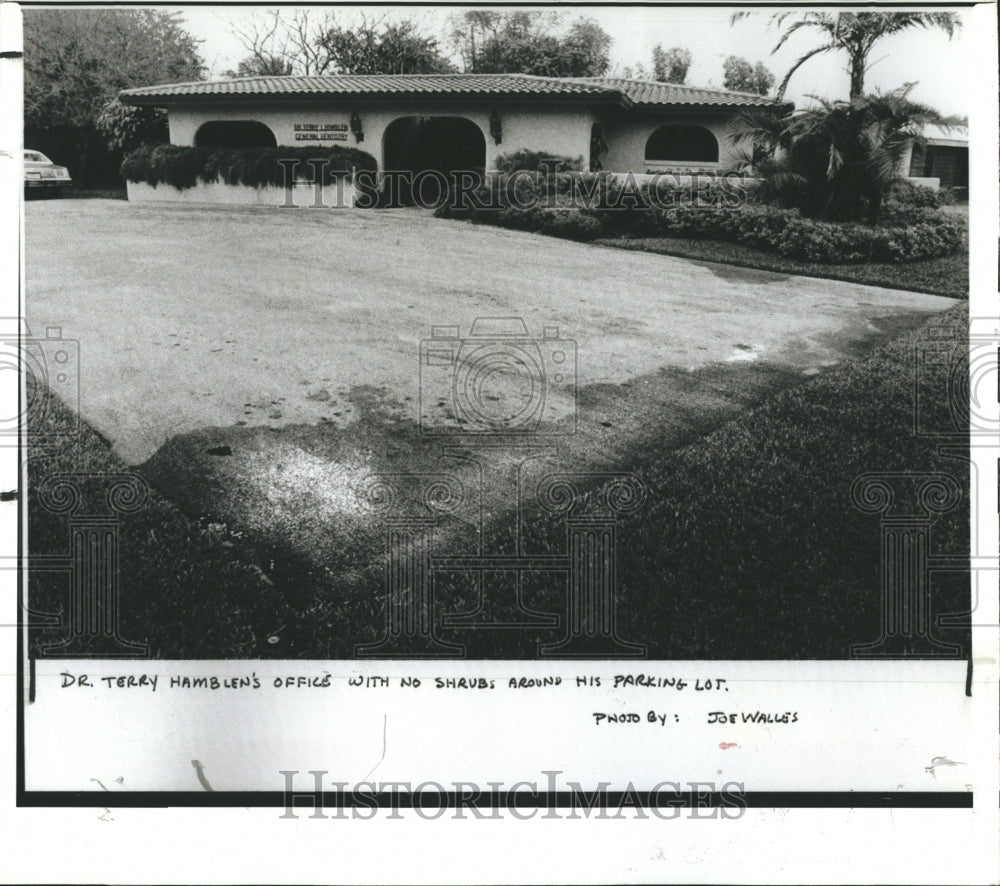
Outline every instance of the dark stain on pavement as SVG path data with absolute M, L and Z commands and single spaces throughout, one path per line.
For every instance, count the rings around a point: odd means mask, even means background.
M 517 455 L 497 448 L 486 461 L 456 450 L 445 456 L 439 439 L 421 435 L 414 401 L 396 399 L 387 388 L 365 385 L 346 390 L 339 399 L 352 407 L 356 419 L 342 426 L 324 421 L 278 428 L 239 426 L 205 428 L 172 438 L 140 468 L 152 484 L 200 524 L 212 527 L 235 557 L 254 565 L 298 615 L 272 636 L 270 654 L 352 657 L 354 644 L 374 640 L 384 622 L 382 600 L 385 523 L 357 492 L 375 474 L 445 474 L 457 478 L 467 495 L 462 507 L 435 524 L 435 552 L 446 554 L 509 550 L 515 545 Z M 663 452 L 687 446 L 790 386 L 810 383 L 803 375 L 799 350 L 793 342 L 784 362 L 759 361 L 712 364 L 696 368 L 666 367 L 622 382 L 584 385 L 577 392 L 577 433 L 544 438 L 553 448 L 532 467 L 536 471 L 631 472 Z M 480 629 L 467 654 L 488 657 L 534 657 L 537 639 L 557 637 L 557 626 L 519 632 L 515 650 L 509 631 Z M 877 343 L 923 321 L 923 314 L 877 317 L 860 344 L 856 328 L 824 342 L 844 353 L 866 353 Z M 459 614 L 477 612 L 478 592 L 473 575 L 458 572 L 442 577 L 435 590 L 435 611 Z M 564 531 L 551 520 L 534 512 L 521 514 L 521 537 L 542 552 L 564 544 Z M 562 591 L 536 576 L 524 576 L 524 604 L 540 612 L 561 612 Z M 480 470 L 498 482 L 478 498 Z M 358 623 L 372 625 L 370 637 L 357 637 Z M 670 491 L 648 488 L 647 497 L 664 498 Z

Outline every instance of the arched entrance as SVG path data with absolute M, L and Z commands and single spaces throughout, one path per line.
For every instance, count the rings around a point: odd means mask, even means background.
M 383 141 L 384 170 L 405 172 L 414 175 L 423 171 L 435 171 L 443 174 L 450 184 L 452 173 L 459 170 L 469 170 L 482 174 L 486 164 L 486 141 L 482 130 L 470 120 L 460 117 L 413 117 L 397 118 L 386 128 Z M 407 187 L 402 186 L 399 195 L 401 202 L 411 205 L 414 201 Z M 424 199 L 434 199 L 435 186 L 429 182 L 423 191 Z
M 277 147 L 277 141 L 273 132 L 264 124 L 257 121 L 212 121 L 204 123 L 197 131 L 194 142 L 196 147 L 224 148 Z

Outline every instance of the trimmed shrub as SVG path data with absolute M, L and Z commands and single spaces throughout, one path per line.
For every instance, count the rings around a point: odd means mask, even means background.
M 583 169 L 583 157 L 573 158 L 544 151 L 534 151 L 524 149 L 499 156 L 496 160 L 496 170 L 502 174 L 509 174 L 519 171 L 535 172 L 544 167 L 541 161 L 558 161 L 560 171 L 579 171 Z
M 143 146 L 127 156 L 121 165 L 121 175 L 126 181 L 147 183 L 155 187 L 164 182 L 180 190 L 192 187 L 200 181 L 208 183 L 218 180 L 230 185 L 242 185 L 256 187 L 285 185 L 287 161 L 298 161 L 294 168 L 295 180 L 312 181 L 316 169 L 309 161 L 325 161 L 322 170 L 323 184 L 327 185 L 342 177 L 349 181 L 354 171 L 376 171 L 377 165 L 372 156 L 355 148 L 333 147 L 275 147 L 219 149 L 170 145 Z
M 876 244 L 875 229 L 854 223 L 825 223 L 807 219 L 795 219 L 783 229 L 776 252 L 787 257 L 816 262 L 857 262 L 873 259 Z
M 491 223 L 502 227 L 527 231 L 540 231 L 545 225 L 545 210 L 539 207 L 533 207 L 525 210 L 509 208 L 498 211 L 477 212 L 476 219 L 485 223 Z
M 878 256 L 887 261 L 898 262 L 950 255 L 959 251 L 965 243 L 967 229 L 960 219 L 941 214 L 941 218 L 932 223 L 921 223 L 902 228 L 887 228 L 879 229 Z
M 451 203 L 438 208 L 435 215 L 588 241 L 600 236 L 661 236 L 723 240 L 780 254 L 789 258 L 819 263 L 903 262 L 954 254 L 964 246 L 966 228 L 962 220 L 930 206 L 920 187 L 903 188 L 903 201 L 888 201 L 883 213 L 885 225 L 875 226 L 803 218 L 798 209 L 782 208 L 768 203 L 738 202 L 740 193 L 730 181 L 714 180 L 706 187 L 664 187 L 662 179 L 654 195 L 648 183 L 624 182 L 607 174 L 572 173 L 548 177 L 520 175 L 512 183 L 509 177 L 494 177 L 473 194 L 482 208 L 469 204 L 458 206 Z M 595 196 L 581 206 L 580 189 Z M 528 209 L 512 207 L 511 196 Z
M 542 232 L 549 235 L 580 241 L 590 241 L 602 236 L 604 232 L 601 222 L 596 218 L 582 211 L 569 209 L 570 210 L 554 210 L 546 211 Z
M 915 184 L 904 177 L 894 182 L 888 196 L 888 201 L 901 206 L 916 208 L 928 208 L 935 209 L 940 207 L 945 201 L 945 195 L 943 191 Z

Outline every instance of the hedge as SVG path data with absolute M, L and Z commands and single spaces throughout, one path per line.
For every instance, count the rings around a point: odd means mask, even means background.
M 559 155 L 549 152 L 523 149 L 499 156 L 495 162 L 496 169 L 501 173 L 508 174 L 519 171 L 537 172 L 543 165 L 543 160 L 548 167 L 555 162 L 557 168 L 564 171 L 574 170 L 578 171 L 583 168 L 583 157 L 572 158 L 568 156 Z
M 474 193 L 475 200 L 459 205 L 449 202 L 435 212 L 440 217 L 455 218 L 583 240 L 616 235 L 688 237 L 729 241 L 804 261 L 830 263 L 900 262 L 951 255 L 960 251 L 965 244 L 966 226 L 962 220 L 933 208 L 936 198 L 924 196 L 919 188 L 890 197 L 886 204 L 884 226 L 821 221 L 802 217 L 798 210 L 745 200 L 732 206 L 740 191 L 719 178 L 700 189 L 659 189 L 655 206 L 650 206 L 648 185 L 622 186 L 620 181 L 587 174 L 498 178 Z M 581 207 L 571 199 L 574 185 L 601 185 L 595 199 Z M 528 209 L 513 207 L 512 198 Z
M 299 160 L 294 169 L 296 180 L 312 181 L 315 167 L 308 161 L 327 161 L 322 168 L 323 184 L 330 184 L 342 176 L 349 181 L 354 171 L 377 171 L 377 164 L 372 156 L 358 149 L 341 147 L 266 147 L 233 149 L 159 145 L 141 147 L 127 156 L 121 165 L 121 175 L 127 181 L 157 186 L 163 182 L 181 190 L 195 186 L 199 180 L 206 183 L 221 180 L 227 184 L 257 187 L 285 185 L 285 166 L 278 161 Z

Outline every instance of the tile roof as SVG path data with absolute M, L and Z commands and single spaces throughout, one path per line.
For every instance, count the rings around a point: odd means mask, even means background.
M 179 99 L 196 96 L 325 95 L 551 95 L 592 97 L 621 101 L 620 90 L 601 84 L 563 78 L 550 78 L 519 74 L 472 74 L 418 75 L 394 75 L 266 76 L 157 85 L 125 90 L 119 94 L 124 104 L 151 104 L 153 99 Z
M 791 106 L 791 102 L 784 102 L 775 98 L 757 94 L 691 86 L 647 80 L 602 77 L 598 78 L 578 78 L 575 82 L 595 84 L 618 90 L 628 97 L 631 103 L 638 106 L 651 105 L 683 105 L 736 107 Z
M 534 96 L 575 97 L 630 106 L 721 106 L 725 107 L 782 106 L 782 102 L 772 98 L 751 94 L 624 78 L 555 78 L 521 74 L 406 74 L 388 75 L 267 76 L 155 85 L 122 91 L 119 99 L 126 105 L 154 105 L 197 97 L 370 95 L 375 96 L 407 95 Z
M 968 130 L 967 126 L 943 127 L 932 124 L 927 124 L 922 129 L 922 134 L 928 144 L 947 146 L 968 146 Z

